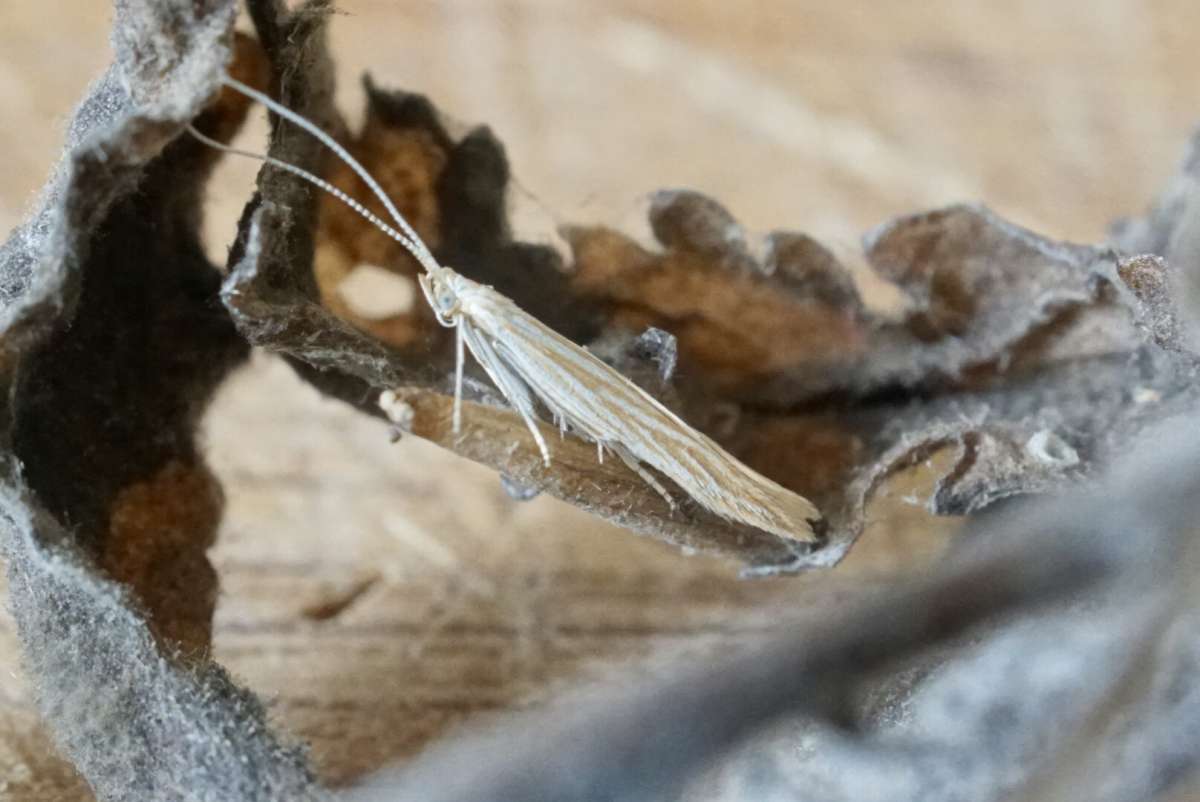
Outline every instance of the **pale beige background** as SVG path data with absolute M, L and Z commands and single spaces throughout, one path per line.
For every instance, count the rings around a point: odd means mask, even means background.
M 380 83 L 424 91 L 464 123 L 487 121 L 503 139 L 522 184 L 562 220 L 634 224 L 646 192 L 664 186 L 691 186 L 721 197 L 750 227 L 796 227 L 840 244 L 891 215 L 958 200 L 985 199 L 1002 214 L 1052 235 L 1095 241 L 1113 216 L 1140 210 L 1170 172 L 1200 111 L 1200 13 L 1189 0 L 981 0 L 924 2 L 582 2 L 408 2 L 345 0 L 331 27 L 343 108 L 353 119 L 362 102 L 357 76 L 368 67 Z M 236 376 L 212 410 L 206 432 L 211 459 L 229 491 L 227 522 L 213 557 L 224 582 L 215 638 L 218 658 L 271 701 L 276 722 L 310 742 L 319 771 L 335 782 L 412 753 L 430 738 L 493 712 L 536 702 L 551 690 L 652 654 L 703 653 L 776 621 L 780 608 L 835 603 L 837 583 L 863 582 L 936 555 L 942 539 L 920 535 L 920 515 L 896 496 L 876 506 L 871 527 L 848 565 L 831 576 L 746 584 L 726 562 L 681 556 L 544 498 L 520 505 L 506 498 L 493 475 L 415 441 L 389 446 L 384 428 L 318 396 L 265 356 Z M 0 13 L 0 229 L 17 223 L 57 155 L 61 126 L 74 100 L 106 62 L 108 5 L 98 0 L 4 0 Z M 9 620 L 0 616 L 0 800 L 90 799 L 39 730 Z M 212 189 L 211 246 L 220 255 L 249 186 L 254 168 L 229 164 Z M 262 124 L 244 137 L 253 146 Z

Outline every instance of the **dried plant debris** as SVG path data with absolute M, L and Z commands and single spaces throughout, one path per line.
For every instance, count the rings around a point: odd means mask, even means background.
M 192 437 L 211 392 L 253 343 L 282 352 L 313 385 L 376 416 L 382 390 L 397 425 L 495 468 L 518 497 L 548 491 L 633 529 L 689 547 L 733 554 L 761 573 L 835 564 L 854 543 L 870 496 L 888 475 L 947 447 L 957 451 L 929 503 L 935 513 L 970 514 L 1005 498 L 1089 485 L 1155 421 L 1176 419 L 1167 436 L 1131 456 L 1092 493 L 1040 504 L 1019 502 L 971 523 L 963 553 L 926 579 L 793 631 L 727 669 L 707 667 L 600 709 L 547 753 L 541 723 L 529 742 L 502 735 L 503 750 L 453 752 L 455 784 L 435 754 L 404 779 L 421 799 L 649 799 L 786 713 L 811 716 L 806 757 L 773 765 L 766 746 L 720 775 L 725 798 L 952 799 L 1058 791 L 1079 777 L 1102 780 L 1101 799 L 1145 799 L 1195 770 L 1194 548 L 1187 547 L 1196 493 L 1194 308 L 1190 300 L 1195 156 L 1147 218 L 1119 228 L 1112 248 L 1053 243 L 977 207 L 954 207 L 898 219 L 869 234 L 855 263 L 797 232 L 752 236 L 716 201 L 688 191 L 658 192 L 650 205 L 656 248 L 604 227 L 564 227 L 570 260 L 548 246 L 516 240 L 505 210 L 509 171 L 499 140 L 483 127 L 455 137 L 425 98 L 368 87 L 368 122 L 355 136 L 333 111 L 322 1 L 289 12 L 280 0 L 249 2 L 260 45 L 232 35 L 232 0 L 118 1 L 112 69 L 92 87 L 69 130 L 66 154 L 35 215 L 0 250 L 5 399 L 0 426 L 0 545 L 9 573 L 10 602 L 43 712 L 62 750 L 102 799 L 320 799 L 328 795 L 311 777 L 302 752 L 272 735 L 260 704 L 208 659 L 216 578 L 205 558 L 221 514 L 221 494 Z M 730 524 L 686 503 L 675 513 L 635 474 L 574 438 L 552 439 L 554 464 L 547 470 L 517 417 L 477 371 L 469 379 L 465 432 L 450 432 L 452 341 L 420 301 L 366 314 L 340 288 L 362 265 L 411 283 L 417 267 L 392 243 L 288 175 L 266 169 L 243 218 L 225 277 L 204 258 L 198 235 L 203 184 L 217 156 L 180 133 L 187 122 L 224 141 L 241 125 L 245 102 L 216 88 L 223 69 L 272 93 L 339 136 L 380 178 L 442 261 L 504 293 L 564 335 L 586 346 L 760 471 L 818 503 L 826 519 L 825 539 L 815 550 Z M 271 155 L 331 176 L 366 201 L 366 194 L 307 137 L 282 125 L 272 133 Z M 964 641 L 969 627 L 1041 604 L 1041 614 L 1002 634 Z M 1101 744 L 1058 735 L 1065 721 Z M 919 657 L 920 686 L 898 659 Z
M 228 371 L 243 359 L 248 348 L 217 301 L 221 274 L 204 256 L 199 231 L 203 182 L 216 161 L 212 152 L 180 134 L 189 120 L 213 136 L 228 137 L 240 124 L 246 105 L 226 96 L 204 112 L 232 55 L 233 0 L 118 2 L 113 37 L 116 62 L 90 90 L 69 128 L 65 156 L 34 217 L 0 249 L 5 401 L 0 437 L 4 455 L 0 494 L 0 545 L 9 573 L 10 604 L 42 711 L 61 749 L 102 800 L 317 798 L 301 752 L 272 737 L 261 705 L 208 659 L 217 580 L 205 556 L 219 521 L 222 498 L 192 436 L 207 400 Z M 254 73 L 254 45 L 240 39 L 238 69 Z
M 649 213 L 657 249 L 605 227 L 564 226 L 570 263 L 549 247 L 514 241 L 504 210 L 509 171 L 501 145 L 485 127 L 455 139 L 424 97 L 382 91 L 367 80 L 367 121 L 356 136 L 339 120 L 330 125 L 381 183 L 443 263 L 500 290 L 561 333 L 601 355 L 752 467 L 816 503 L 825 517 L 823 542 L 813 549 L 728 523 L 687 504 L 675 512 L 622 464 L 599 465 L 582 441 L 554 439 L 552 467 L 540 466 L 531 439 L 478 368 L 471 375 L 465 432 L 455 437 L 449 424 L 452 340 L 418 296 L 389 315 L 368 314 L 348 303 L 340 288 L 359 270 L 392 271 L 400 294 L 412 296 L 417 265 L 400 247 L 331 197 L 316 199 L 299 180 L 267 168 L 260 179 L 261 197 L 248 212 L 223 297 L 249 340 L 292 356 L 316 385 L 374 414 L 380 391 L 394 390 L 406 429 L 494 468 L 531 494 L 543 490 L 632 529 L 688 547 L 733 554 L 759 574 L 835 564 L 862 531 L 866 504 L 885 478 L 945 447 L 959 452 L 928 504 L 936 514 L 968 514 L 1005 497 L 1048 491 L 1085 478 L 1148 423 L 1192 404 L 1195 361 L 1180 333 L 1165 263 L 1143 256 L 1047 240 L 975 206 L 958 206 L 896 219 L 865 235 L 861 263 L 850 265 L 809 237 L 786 231 L 755 239 L 716 201 L 690 191 L 658 192 Z M 326 160 L 285 126 L 272 141 L 272 156 L 319 170 Z M 315 119 L 334 119 L 328 94 L 296 84 L 285 99 Z M 649 331 L 671 342 L 672 377 L 654 379 L 658 356 L 627 346 Z M 325 175 L 383 214 L 351 171 L 336 164 Z M 313 86 L 328 86 L 328 75 L 317 74 Z

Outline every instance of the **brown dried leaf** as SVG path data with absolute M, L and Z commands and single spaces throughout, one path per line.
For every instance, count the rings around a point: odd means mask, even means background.
M 561 333 L 592 348 L 753 467 L 817 503 L 828 521 L 827 542 L 812 552 L 717 520 L 692 507 L 675 514 L 623 465 L 596 465 L 588 447 L 570 438 L 557 446 L 551 470 L 538 469 L 529 437 L 481 373 L 473 369 L 467 397 L 502 409 L 469 408 L 464 436 L 454 438 L 445 425 L 450 404 L 451 340 L 418 296 L 411 310 L 385 319 L 366 319 L 338 299 L 338 284 L 360 264 L 372 264 L 411 281 L 418 267 L 401 249 L 332 199 L 321 199 L 313 263 L 299 241 L 311 196 L 290 177 L 264 172 L 262 205 L 249 216 L 224 296 L 250 340 L 291 354 L 316 384 L 372 413 L 380 390 L 394 389 L 411 408 L 411 431 L 494 468 L 527 489 L 546 491 L 638 531 L 686 546 L 733 554 L 764 571 L 835 563 L 862 530 L 865 504 L 887 476 L 949 445 L 959 452 L 928 504 L 938 514 L 967 514 L 1006 496 L 1045 491 L 1081 479 L 1144 425 L 1188 403 L 1194 364 L 1178 336 L 1164 264 L 1148 258 L 1125 258 L 1111 249 L 1051 241 L 999 218 L 981 206 L 958 206 L 896 219 L 865 235 L 861 264 L 849 265 L 803 233 L 775 232 L 757 239 L 717 202 L 692 191 L 662 191 L 653 196 L 649 220 L 657 249 L 605 227 L 563 227 L 573 260 L 564 265 L 552 249 L 513 241 L 504 210 L 509 173 L 502 148 L 485 127 L 454 139 L 425 98 L 381 91 L 368 81 L 368 120 L 357 136 L 335 127 L 412 220 L 442 262 L 499 290 Z M 674 380 L 662 381 L 653 359 L 631 346 L 649 328 L 661 331 L 679 360 Z M 312 117 L 329 118 L 328 98 L 293 86 L 286 94 Z M 272 155 L 303 165 L 320 165 L 289 138 L 277 137 Z M 278 295 L 281 282 L 300 286 L 314 274 L 320 291 Z M 341 184 L 381 213 L 356 179 Z M 339 183 L 349 175 L 338 166 L 329 173 Z

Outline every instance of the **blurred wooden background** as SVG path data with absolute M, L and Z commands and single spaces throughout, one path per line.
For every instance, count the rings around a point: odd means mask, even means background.
M 380 84 L 424 92 L 465 124 L 486 122 L 502 137 L 522 185 L 561 220 L 638 225 L 647 191 L 685 185 L 716 195 L 753 229 L 795 228 L 844 245 L 889 216 L 960 200 L 983 200 L 1004 215 L 1049 235 L 1099 241 L 1112 218 L 1141 209 L 1171 172 L 1200 109 L 1193 73 L 1200 64 L 1200 9 L 1186 0 L 947 0 L 869 3 L 750 1 L 342 0 L 330 34 L 339 67 L 340 105 L 353 122 L 362 106 L 359 76 L 368 69 Z M 557 688 L 610 672 L 630 660 L 706 652 L 770 625 L 782 607 L 834 605 L 846 584 L 873 581 L 937 557 L 950 526 L 933 527 L 897 493 L 874 506 L 872 523 L 849 562 L 833 574 L 746 584 L 727 562 L 681 555 L 592 519 L 553 500 L 511 501 L 492 474 L 416 441 L 389 446 L 385 427 L 322 398 L 262 355 L 230 382 L 211 411 L 205 433 L 212 464 L 226 485 L 229 510 L 213 557 L 223 580 L 216 634 L 216 657 L 267 699 L 279 726 L 310 742 L 317 770 L 334 783 L 411 754 L 429 740 L 499 711 L 536 703 Z M 22 218 L 57 156 L 63 121 L 86 85 L 106 64 L 109 6 L 100 0 L 9 0 L 0 6 L 0 227 L 6 232 Z M 38 726 L 10 620 L 0 615 L 0 800 L 90 800 Z M 208 234 L 214 258 L 220 260 L 253 177 L 253 166 L 230 163 L 212 186 Z M 261 148 L 261 119 L 241 141 Z

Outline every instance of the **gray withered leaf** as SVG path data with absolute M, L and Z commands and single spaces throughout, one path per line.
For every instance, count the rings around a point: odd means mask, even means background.
M 115 63 L 89 89 L 68 129 L 64 156 L 33 217 L 0 248 L 3 410 L 0 428 L 0 549 L 8 569 L 9 602 L 40 709 L 60 750 L 101 800 L 319 799 L 301 749 L 273 735 L 261 704 L 209 659 L 216 576 L 205 555 L 221 517 L 221 493 L 194 440 L 194 428 L 214 388 L 248 351 L 218 300 L 220 274 L 201 249 L 199 225 L 204 181 L 216 161 L 211 152 L 179 134 L 188 121 L 223 139 L 238 128 L 247 108 L 224 97 L 206 111 L 225 69 L 254 69 L 251 41 L 233 37 L 234 0 L 118 1 L 112 35 Z

